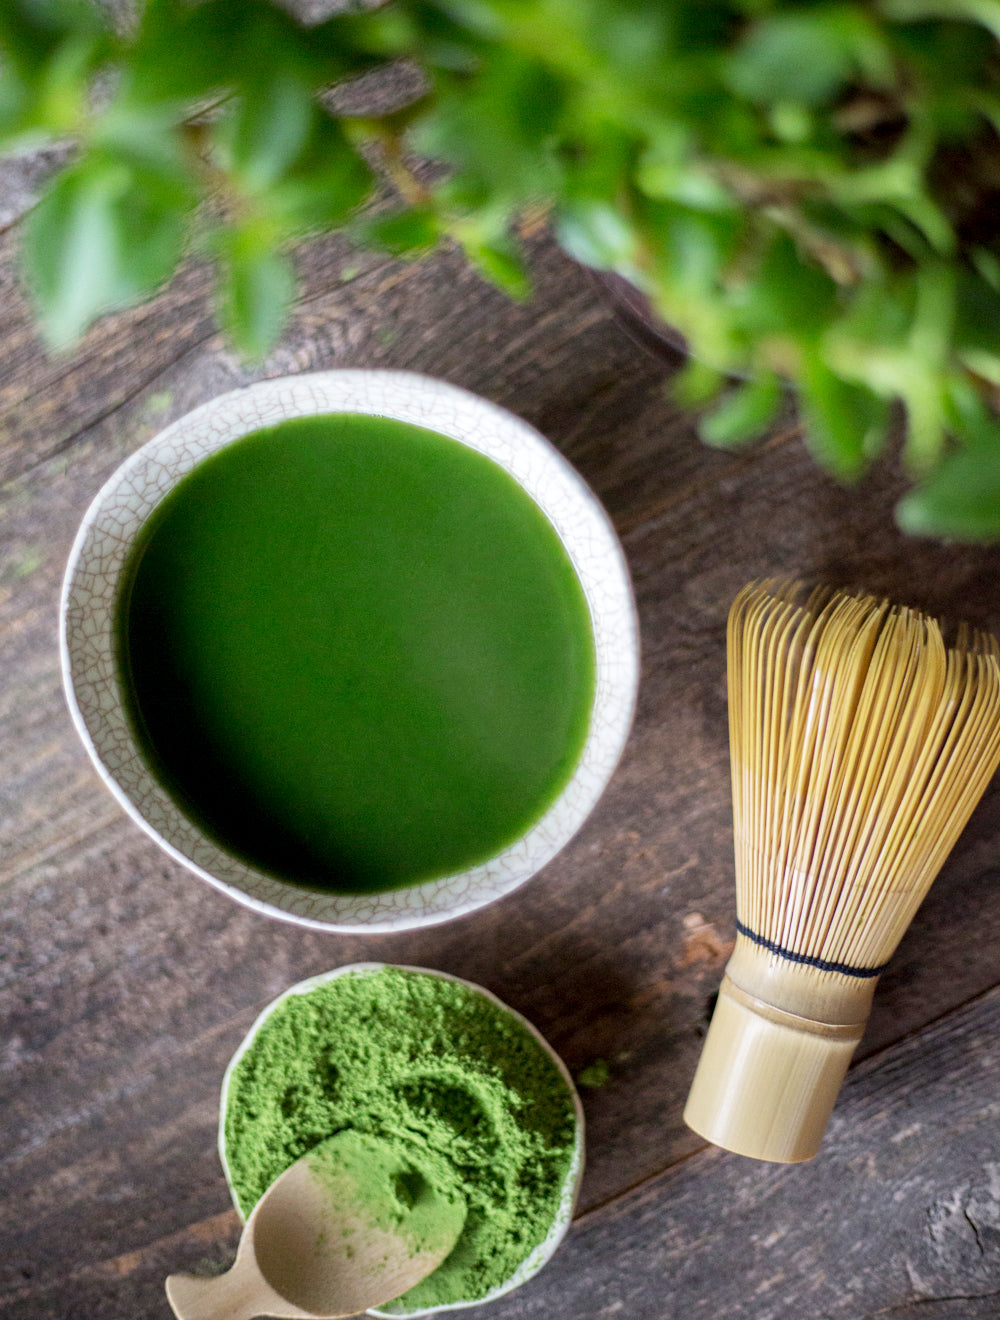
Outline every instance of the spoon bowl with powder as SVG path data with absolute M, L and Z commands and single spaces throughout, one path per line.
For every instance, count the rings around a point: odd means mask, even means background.
M 440 1265 L 455 1244 L 465 1222 L 466 1204 L 454 1188 L 441 1185 L 430 1172 L 373 1136 L 346 1129 L 323 1142 L 286 1169 L 261 1198 L 246 1223 L 233 1267 L 225 1274 L 209 1279 L 177 1274 L 166 1279 L 167 1297 L 178 1320 L 248 1320 L 257 1316 L 286 1317 L 290 1320 L 333 1320 L 379 1306 L 403 1294 Z

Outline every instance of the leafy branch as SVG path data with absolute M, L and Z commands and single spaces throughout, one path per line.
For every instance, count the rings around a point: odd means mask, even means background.
M 418 255 L 445 238 L 457 242 L 485 277 L 519 298 L 530 291 L 517 236 L 520 221 L 544 208 L 559 242 L 581 262 L 626 276 L 688 341 L 697 362 L 685 379 L 705 407 L 701 433 L 710 444 L 743 444 L 768 430 L 789 381 L 798 393 L 812 454 L 840 478 L 853 479 L 888 445 L 896 416 L 905 417 L 904 462 L 915 484 L 898 511 L 909 531 L 981 539 L 1000 537 L 1000 8 L 997 0 L 691 0 L 400 0 L 305 27 L 268 0 L 149 0 L 128 33 L 112 32 L 89 0 L 9 0 L 0 10 L 0 151 L 71 138 L 78 150 L 24 225 L 23 263 L 48 343 L 67 347 L 102 313 L 149 296 L 168 279 L 193 241 L 215 255 L 223 322 L 242 353 L 259 358 L 278 338 L 295 293 L 289 248 L 305 234 L 337 227 L 400 255 Z M 410 104 L 377 115 L 348 113 L 328 91 L 400 59 L 422 71 L 422 87 Z M 368 208 L 378 174 L 392 183 L 400 204 L 390 215 Z M 427 180 L 413 160 L 438 163 Z

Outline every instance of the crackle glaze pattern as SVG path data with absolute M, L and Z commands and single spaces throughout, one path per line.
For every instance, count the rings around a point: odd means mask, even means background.
M 437 970 L 386 963 L 358 963 L 343 966 L 307 979 L 290 987 L 263 1009 L 232 1057 L 223 1078 L 219 1108 L 218 1151 L 234 1206 L 239 1209 L 230 1174 L 226 1151 L 225 1124 L 230 1080 L 239 1061 L 270 1014 L 289 996 L 305 994 L 344 974 L 369 975 L 390 967 L 457 982 L 496 1004 L 535 1038 L 554 1062 L 565 1082 L 573 1104 L 576 1125 L 574 1151 L 561 1191 L 559 1207 L 547 1236 L 502 1284 L 481 1298 L 472 1301 L 451 1303 L 426 1310 L 415 1310 L 393 1303 L 367 1311 L 367 1315 L 379 1317 L 414 1317 L 461 1309 L 490 1302 L 528 1281 L 548 1262 L 568 1231 L 575 1209 L 585 1165 L 585 1121 L 583 1108 L 573 1080 L 561 1057 L 556 1053 L 534 1025 L 482 986 Z
M 476 909 L 511 891 L 543 867 L 569 840 L 589 814 L 614 770 L 630 728 L 638 679 L 639 656 L 636 618 L 627 568 L 616 535 L 603 509 L 575 471 L 548 442 L 519 418 L 457 387 L 406 372 L 358 370 L 310 374 L 261 382 L 223 395 L 175 422 L 127 460 L 101 490 L 85 516 L 70 555 L 61 605 L 61 642 L 64 683 L 73 720 L 103 780 L 130 815 L 173 857 L 232 897 L 263 913 L 319 928 L 360 931 L 398 930 L 436 923 Z M 203 457 L 241 436 L 292 417 L 339 411 L 391 417 L 443 433 L 494 459 L 516 478 L 553 523 L 576 568 L 590 608 L 597 656 L 597 683 L 591 725 L 578 766 L 559 798 L 528 833 L 497 857 L 463 873 L 397 891 L 367 895 L 317 893 L 283 883 L 234 858 L 201 834 L 151 775 L 131 736 L 116 675 L 114 609 L 119 579 L 136 534 L 157 503 Z

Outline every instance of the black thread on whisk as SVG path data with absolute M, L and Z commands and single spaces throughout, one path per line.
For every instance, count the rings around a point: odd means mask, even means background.
M 888 967 L 888 963 L 872 968 L 860 968 L 847 964 L 800 953 L 788 949 L 756 933 L 737 919 L 736 930 L 759 946 L 792 962 L 813 967 L 819 970 L 837 973 L 862 979 L 878 977 Z

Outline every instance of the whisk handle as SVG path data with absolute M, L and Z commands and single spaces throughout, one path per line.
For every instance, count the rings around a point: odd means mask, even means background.
M 744 1155 L 777 1162 L 795 1162 L 810 1159 L 816 1154 L 851 1058 L 864 1030 L 864 1023 L 839 1024 L 816 1021 L 782 1009 L 743 990 L 728 975 L 724 978 L 684 1114 L 685 1123 L 711 1142 Z

